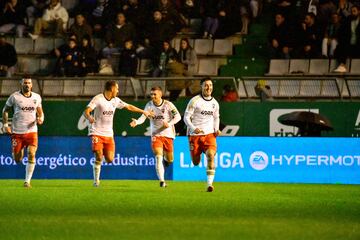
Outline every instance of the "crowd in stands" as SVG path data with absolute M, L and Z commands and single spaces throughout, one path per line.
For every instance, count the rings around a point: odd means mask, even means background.
M 269 33 L 270 57 L 273 58 L 333 58 L 337 59 L 339 66 L 333 71 L 338 72 L 346 72 L 345 62 L 347 58 L 360 58 L 360 0 L 315 0 L 305 1 L 283 0 L 274 1 L 275 9 L 274 23 Z
M 203 19 L 203 30 L 198 36 L 205 38 L 223 38 L 237 32 L 247 34 L 250 17 L 257 18 L 261 9 L 261 0 L 78 0 L 76 6 L 71 9 L 66 9 L 62 4 L 61 0 L 6 0 L 0 2 L 0 33 L 17 35 L 15 37 L 29 37 L 35 40 L 42 36 L 52 35 L 57 38 L 64 38 L 67 42 L 53 51 L 54 55 L 58 58 L 53 74 L 61 76 L 83 76 L 100 71 L 99 66 L 109 64 L 113 55 L 118 54 L 120 59 L 118 73 L 125 76 L 135 76 L 138 58 L 151 58 L 153 65 L 152 76 L 172 76 L 177 75 L 190 76 L 194 74 L 197 59 L 194 51 L 186 38 L 182 39 L 179 53 L 169 44 L 178 31 L 187 31 L 192 18 Z M 93 38 L 102 38 L 107 45 L 98 53 L 94 52 L 93 43 Z M 174 67 L 174 62 L 179 63 L 182 67 Z M 182 74 L 180 74 L 179 68 L 183 68 Z

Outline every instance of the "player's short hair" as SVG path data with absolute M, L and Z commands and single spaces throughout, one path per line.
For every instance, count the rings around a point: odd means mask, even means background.
M 20 82 L 23 83 L 24 81 L 24 80 L 28 79 L 32 80 L 31 76 L 29 74 L 25 74 L 22 78 Z
M 212 83 L 212 81 L 211 77 L 207 76 L 203 78 L 200 80 L 200 85 L 204 84 L 202 83 L 206 81 L 211 81 Z
M 151 92 L 152 91 L 158 90 L 162 92 L 162 88 L 159 86 L 155 86 L 151 88 Z
M 114 80 L 110 80 L 106 82 L 105 85 L 105 90 L 107 91 L 111 91 L 113 86 L 114 86 L 118 83 Z

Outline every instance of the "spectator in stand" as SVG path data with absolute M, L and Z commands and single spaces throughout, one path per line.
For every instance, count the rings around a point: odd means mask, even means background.
M 342 20 L 344 20 L 351 15 L 351 10 L 353 6 L 353 4 L 347 0 L 339 0 L 338 3 L 337 13 L 338 13 Z
M 203 38 L 207 38 L 211 39 L 214 37 L 217 30 L 219 26 L 219 19 L 220 4 L 220 0 L 207 0 L 209 1 L 204 1 L 202 5 L 204 18 L 205 19 L 204 24 L 204 31 Z
M 50 1 L 48 0 L 30 0 L 31 4 L 26 8 L 26 12 L 28 21 L 28 25 L 32 27 L 34 24 L 36 18 L 40 18 L 42 16 Z
M 155 56 L 160 54 L 163 42 L 168 39 L 170 42 L 175 35 L 175 32 L 170 23 L 162 18 L 162 14 L 159 10 L 155 10 L 153 13 L 153 19 L 148 25 L 146 29 L 145 36 L 145 46 L 149 48 L 152 55 Z
M 137 36 L 138 39 L 135 39 L 135 42 L 139 43 L 141 38 L 142 40 L 144 37 L 144 26 L 146 25 L 147 21 L 147 20 L 151 18 L 150 14 L 143 4 L 137 0 L 129 0 L 128 4 L 124 6 L 124 12 L 128 21 L 134 25 Z
M 76 1 L 78 2 L 76 6 L 74 7 L 73 12 L 76 13 L 82 13 L 83 16 L 88 20 L 89 20 L 92 13 L 96 7 L 98 1 L 96 0 L 80 0 Z
M 290 52 L 292 51 L 293 47 L 293 41 L 292 41 L 290 29 L 283 14 L 278 12 L 275 16 L 275 23 L 272 27 L 268 36 L 270 44 L 270 57 L 273 58 L 282 58 L 289 59 L 290 57 Z
M 9 43 L 6 42 L 5 36 L 4 34 L 0 34 L 0 76 L 3 76 L 10 77 L 14 74 L 15 70 L 15 66 L 17 62 L 17 54 L 15 50 L 14 46 Z
M 25 6 L 22 1 L 14 0 L 7 0 L 7 1 L 1 13 L 0 29 L 0 33 L 8 33 L 13 31 L 14 29 L 16 32 L 16 36 L 19 37 L 23 37 L 23 34 L 26 28 L 24 19 L 26 18 Z
M 339 30 L 341 24 L 340 23 L 340 17 L 337 13 L 333 13 L 331 17 L 331 21 L 326 28 L 326 29 L 322 43 L 322 56 L 326 58 L 328 57 L 333 58 L 335 50 L 338 44 Z
M 304 21 L 301 25 L 301 31 L 299 31 L 298 44 L 298 46 L 301 46 L 300 54 L 300 58 L 314 58 L 319 57 L 321 36 L 319 29 L 315 22 L 315 15 L 312 13 L 307 13 L 304 19 Z
M 112 43 L 114 47 L 119 49 L 121 51 L 122 49 L 125 45 L 125 41 L 129 39 L 136 39 L 136 34 L 135 29 L 133 24 L 129 23 L 126 22 L 126 18 L 124 14 L 125 13 L 118 13 L 116 17 L 116 19 L 115 23 L 110 25 L 106 33 L 105 39 L 108 45 Z
M 169 100 L 172 101 L 176 101 L 179 96 L 183 90 L 187 88 L 187 84 L 186 80 L 182 79 L 184 77 L 185 67 L 180 61 L 179 63 L 177 59 L 175 56 L 171 56 L 169 59 L 167 66 L 168 77 L 174 78 L 178 77 L 180 79 L 170 79 L 166 80 L 166 88 L 170 93 Z
M 78 13 L 75 18 L 75 22 L 71 25 L 70 30 L 70 34 L 74 34 L 76 37 L 80 46 L 82 43 L 83 37 L 86 36 L 90 37 L 90 41 L 92 37 L 92 29 L 90 25 L 88 24 L 87 23 L 85 18 L 83 14 L 82 13 Z
M 259 80 L 256 85 L 254 89 L 256 94 L 260 97 L 260 101 L 263 102 L 273 101 L 272 91 L 269 85 L 267 85 L 265 80 Z
M 195 50 L 190 46 L 189 41 L 187 38 L 182 38 L 180 42 L 180 46 L 179 53 L 178 52 L 180 62 L 185 65 L 184 66 L 185 68 L 184 75 L 189 76 L 191 76 L 195 74 L 196 72 L 197 60 L 197 56 Z
M 180 5 L 179 12 L 180 16 L 182 19 L 182 21 L 187 25 L 185 26 L 190 26 L 190 19 L 199 18 L 200 18 L 200 0 L 182 0 Z
M 251 13 L 252 18 L 255 19 L 258 17 L 262 9 L 263 4 L 262 1 L 263 0 L 250 0 L 249 5 L 249 6 Z
M 78 76 L 82 75 L 81 67 L 82 59 L 81 52 L 77 46 L 77 41 L 76 37 L 73 35 L 68 39 L 67 43 L 62 45 L 58 48 L 54 49 L 55 56 L 57 57 L 57 63 L 55 67 L 55 75 L 58 76 L 62 76 L 64 75 L 69 77 Z
M 242 1 L 236 0 L 221 0 L 220 2 L 219 21 L 219 27 L 216 35 L 220 38 L 224 38 L 229 36 L 232 35 L 240 30 L 239 26 L 241 25 L 240 19 L 243 20 L 242 10 L 243 11 L 244 10 L 246 15 L 248 16 L 248 12 L 246 6 L 241 4 L 245 1 L 241 0 Z M 246 28 L 246 32 L 247 34 L 247 23 L 243 23 L 242 25 L 243 29 L 245 29 Z M 245 2 L 248 6 L 248 1 L 246 0 Z M 243 34 L 245 34 L 245 30 L 243 32 Z M 240 17 L 241 14 L 241 19 Z
M 351 9 L 351 16 L 347 17 L 343 24 L 340 28 L 339 31 L 338 45 L 335 51 L 335 56 L 338 58 L 339 66 L 333 71 L 343 73 L 347 71 L 345 64 L 348 57 L 353 58 L 360 58 L 360 23 L 359 25 L 360 19 L 360 10 L 358 6 L 353 6 Z
M 333 0 L 320 0 L 319 3 L 317 10 L 316 20 L 321 32 L 324 33 L 332 18 L 332 14 L 337 12 L 336 11 L 337 7 L 336 6 L 332 1 Z
M 170 23 L 172 27 L 175 31 L 180 31 L 180 30 L 184 25 L 185 27 L 185 22 L 183 22 L 178 12 L 171 1 L 172 0 L 159 0 L 158 10 L 162 13 L 162 18 L 166 21 Z
M 52 28 L 56 29 L 55 30 L 55 36 L 58 37 L 62 37 L 64 33 L 66 30 L 69 17 L 68 14 L 67 10 L 62 6 L 61 5 L 60 0 L 51 0 L 49 7 L 46 9 L 42 17 L 37 19 L 36 19 L 33 33 L 29 33 L 29 36 L 34 40 L 38 38 L 42 31 L 42 30 Z
M 104 9 L 108 6 L 109 2 L 108 0 L 97 0 L 96 6 L 91 13 L 89 18 L 88 19 L 90 26 L 94 27 L 93 28 L 94 35 L 101 37 L 104 35 L 105 31 L 106 25 L 109 24 L 105 19 Z
M 226 102 L 235 102 L 239 100 L 238 94 L 237 93 L 233 87 L 228 84 L 225 84 L 223 88 L 223 93 L 221 99 L 221 101 Z
M 241 29 L 240 33 L 246 35 L 248 34 L 248 27 L 250 23 L 250 22 L 249 4 L 247 0 L 243 0 L 241 1 L 240 2 L 240 7 L 241 25 Z M 253 8 L 257 5 L 255 4 L 259 2 L 253 0 L 253 1 L 249 2 L 253 4 Z M 252 9 L 257 15 L 257 12 L 255 12 L 259 10 Z
M 119 62 L 119 76 L 134 77 L 136 74 L 138 62 L 138 59 L 135 47 L 132 40 L 126 40 L 124 44 L 124 46 L 120 53 Z
M 97 53 L 95 49 L 92 45 L 91 42 L 91 37 L 88 35 L 86 35 L 82 37 L 82 43 L 80 48 L 82 60 L 81 61 L 81 71 L 80 75 L 83 76 L 89 75 L 93 75 L 98 72 L 99 64 L 98 65 Z
M 157 57 L 153 60 L 155 66 L 154 70 L 152 74 L 152 77 L 167 77 L 168 73 L 167 75 L 166 67 L 168 62 L 170 58 L 177 58 L 178 55 L 177 54 L 176 50 L 171 46 L 170 41 L 166 40 L 164 42 L 163 40 L 163 45 L 162 50 L 159 56 L 155 56 Z

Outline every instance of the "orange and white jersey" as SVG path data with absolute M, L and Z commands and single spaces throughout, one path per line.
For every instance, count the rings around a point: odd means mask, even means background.
M 110 99 L 112 100 L 107 100 L 103 94 L 98 94 L 91 100 L 87 107 L 93 110 L 93 115 L 95 122 L 89 125 L 89 135 L 95 135 L 107 137 L 113 137 L 114 133 L 113 132 L 113 120 L 116 108 L 121 109 L 128 106 L 128 104 L 124 102 L 117 97 Z
M 20 91 L 14 93 L 7 99 L 6 104 L 8 107 L 12 107 L 14 111 L 12 121 L 12 132 L 16 134 L 24 134 L 38 131 L 36 119 L 37 109 L 38 107 L 42 107 L 42 100 L 40 95 L 36 93 L 32 92 L 29 97 L 24 96 Z
M 212 97 L 206 100 L 201 94 L 192 98 L 188 104 L 184 116 L 184 121 L 187 126 L 187 135 L 205 135 L 213 133 L 219 130 L 219 126 L 220 122 L 219 120 L 220 116 L 219 111 L 219 105 L 217 101 Z M 198 134 L 195 134 L 194 131 L 196 128 L 200 129 L 202 132 Z
M 153 101 L 149 101 L 145 106 L 145 111 L 152 111 L 156 115 L 152 118 L 150 118 L 150 122 L 151 134 L 153 136 L 161 136 L 170 138 L 174 139 L 176 134 L 174 125 L 182 119 L 176 107 L 171 102 L 163 99 L 161 105 L 154 105 Z M 136 122 L 137 125 L 142 124 L 146 120 L 146 116 L 142 115 Z M 168 129 L 163 127 L 164 122 L 167 122 L 169 125 Z

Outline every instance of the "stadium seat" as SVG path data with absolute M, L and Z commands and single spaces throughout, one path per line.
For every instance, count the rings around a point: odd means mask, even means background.
M 360 59 L 352 59 L 351 61 L 351 65 L 350 74 L 360 74 Z
M 322 82 L 320 96 L 325 97 L 339 97 L 339 91 L 336 84 L 336 81 L 324 80 Z
M 279 82 L 279 91 L 278 96 L 283 97 L 295 97 L 299 95 L 300 80 L 284 80 Z
M 86 96 L 94 96 L 98 94 L 103 92 L 104 88 L 104 87 L 106 80 L 91 80 L 87 79 L 89 80 L 85 80 L 84 87 L 83 95 Z
M 64 80 L 48 80 L 48 79 L 43 81 L 43 96 L 48 96 L 53 97 L 62 96 L 63 94 Z
M 348 78 L 347 82 L 349 89 L 350 93 L 350 97 L 360 97 L 360 81 L 358 79 L 354 80 L 349 80 Z
M 198 70 L 197 75 L 210 75 L 214 76 L 218 74 L 218 69 L 217 60 L 215 59 L 203 58 L 205 59 L 199 59 L 198 64 Z
M 44 58 L 44 57 L 40 59 L 40 64 L 38 74 L 44 75 L 48 75 L 52 73 L 55 67 L 57 59 L 55 58 Z
M 290 60 L 289 73 L 292 74 L 307 74 L 309 71 L 309 60 L 307 59 L 292 59 Z
M 13 79 L 9 80 L 0 80 L 0 96 L 5 96 L 7 97 L 14 92 L 19 90 L 20 88 L 20 84 L 19 80 Z
M 244 86 L 243 81 L 239 80 L 238 81 L 237 86 L 238 92 L 238 96 L 241 98 L 246 98 L 247 96 L 247 92 Z
M 15 38 L 15 48 L 17 53 L 20 54 L 25 54 L 32 53 L 34 49 L 33 46 L 33 40 L 30 38 Z
M 34 53 L 41 54 L 49 54 L 54 48 L 54 39 L 52 38 L 46 38 L 40 37 L 34 41 Z
M 291 62 L 287 59 L 271 59 L 270 61 L 270 65 L 268 75 L 281 75 L 288 74 L 289 72 L 289 62 Z
M 40 68 L 40 59 L 36 56 L 18 56 L 17 68 L 17 72 L 20 73 L 25 73 L 34 74 L 38 73 L 38 72 Z
M 257 97 L 255 90 L 256 89 L 254 89 L 257 83 L 258 82 L 253 80 L 247 81 L 245 80 L 244 82 L 248 97 L 250 98 L 254 98 Z
M 233 54 L 233 48 L 232 41 L 228 39 L 215 39 L 214 42 L 213 50 L 211 54 L 218 55 L 225 55 L 229 56 Z
M 16 44 L 15 43 L 15 41 L 14 37 L 10 36 L 5 36 L 5 38 L 6 42 L 12 45 Z
M 314 96 L 320 96 L 321 86 L 321 81 L 319 80 L 315 80 L 304 80 L 300 81 L 300 87 L 299 96 L 309 97 Z
M 68 80 L 64 80 L 63 91 L 63 95 L 66 96 L 81 96 L 84 86 L 84 80 L 81 79 L 83 78 L 78 78 L 80 79 Z
M 311 59 L 310 61 L 309 70 L 309 74 L 317 75 L 321 75 L 328 74 L 329 70 L 329 60 L 327 59 Z
M 202 29 L 202 19 L 194 18 L 195 19 L 190 19 L 190 31 L 196 33 L 200 33 Z
M 206 55 L 212 52 L 213 48 L 213 40 L 207 39 L 195 39 L 194 45 L 194 49 L 197 55 Z
M 152 70 L 152 66 L 151 59 L 140 59 L 138 63 L 137 75 L 146 75 L 150 74 Z
M 54 38 L 54 48 L 57 48 L 64 44 L 66 41 L 62 38 Z

